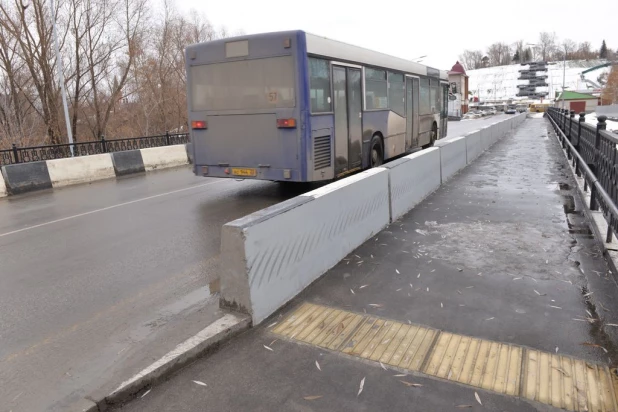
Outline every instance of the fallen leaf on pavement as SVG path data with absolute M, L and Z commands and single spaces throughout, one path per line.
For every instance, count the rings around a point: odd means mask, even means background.
M 394 375 L 394 377 L 404 377 L 408 375 L 406 374 L 396 374 L 398 375 Z
M 140 397 L 143 398 L 151 392 L 151 389 L 148 390 Z
M 442 309 L 444 307 L 442 301 L 440 304 Z
M 481 400 L 477 392 L 475 392 L 475 397 L 477 401 L 481 406 L 482 404 Z
M 463 293 L 459 290 L 457 290 L 457 293 L 461 295 Z
M 275 322 L 271 324 L 266 328 L 272 328 L 274 326 L 278 324 L 278 322 Z
M 608 353 L 608 351 L 603 347 L 601 345 L 595 344 L 588 342 L 583 342 L 585 343 L 581 343 L 581 345 L 593 347 L 597 348 L 601 348 L 605 353 Z
M 274 350 L 266 345 L 263 345 L 264 348 L 270 351 L 272 351 Z
M 401 380 L 400 381 L 400 382 L 409 387 L 420 387 L 424 386 L 422 384 L 418 384 L 405 381 Z
M 365 376 L 361 381 L 360 383 L 359 390 L 357 394 L 357 398 L 362 392 L 364 387 L 365 381 Z
M 542 294 L 536 290 L 533 289 L 536 294 L 540 296 L 545 296 L 548 294 Z
M 381 367 L 386 371 L 388 370 L 382 362 L 379 362 Z
M 315 364 L 318 370 L 322 371 L 320 365 L 316 359 Z
M 380 308 L 384 306 L 381 304 L 369 304 L 369 306 Z
M 557 354 L 559 350 L 559 347 L 556 347 L 555 350 Z
M 562 308 L 557 306 L 551 305 L 547 305 L 550 307 L 558 309 L 562 309 Z
M 618 324 L 608 323 L 605 325 L 608 326 L 618 327 Z
M 359 289 L 362 289 L 368 286 L 367 284 L 360 286 Z
M 488 318 L 486 319 L 487 321 L 495 319 L 495 317 L 490 317 L 492 318 Z
M 352 289 L 350 289 L 351 293 L 354 294 L 355 294 L 354 290 Z
M 194 380 L 191 382 L 193 382 L 198 385 L 202 386 L 206 386 L 208 385 L 203 382 Z
M 400 273 L 397 269 L 395 270 L 397 274 L 401 274 Z
M 456 408 L 471 408 L 474 406 L 472 405 L 457 405 Z
M 464 270 L 461 268 L 457 268 L 458 271 L 461 272 Z
M 306 396 L 302 398 L 309 401 L 310 401 L 319 399 L 323 397 L 322 395 L 318 395 L 314 396 Z

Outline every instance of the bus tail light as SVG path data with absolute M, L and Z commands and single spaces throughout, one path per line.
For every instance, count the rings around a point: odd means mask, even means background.
M 196 121 L 192 121 L 191 123 L 192 129 L 207 129 L 207 122 L 202 120 L 198 120 Z
M 296 119 L 292 118 L 288 119 L 277 119 L 277 127 L 280 128 L 295 128 L 296 126 Z

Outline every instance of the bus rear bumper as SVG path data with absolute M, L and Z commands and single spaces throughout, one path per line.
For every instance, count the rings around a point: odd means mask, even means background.
M 305 182 L 302 178 L 300 171 L 295 169 L 277 169 L 260 167 L 256 168 L 239 167 L 231 166 L 222 166 L 196 165 L 194 169 L 194 175 L 206 177 L 229 178 L 239 179 L 258 180 L 280 181 Z

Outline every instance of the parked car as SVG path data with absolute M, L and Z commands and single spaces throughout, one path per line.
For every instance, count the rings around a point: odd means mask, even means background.
M 497 113 L 496 109 L 494 108 L 490 109 L 488 109 L 489 114 L 494 115 L 498 114 Z
M 505 114 L 516 114 L 517 112 L 516 106 L 510 106 L 505 110 Z

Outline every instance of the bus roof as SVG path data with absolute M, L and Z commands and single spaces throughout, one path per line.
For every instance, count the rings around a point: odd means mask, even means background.
M 306 33 L 307 49 L 307 53 L 345 61 L 361 63 L 365 65 L 381 67 L 388 69 L 392 69 L 412 74 L 427 75 L 434 77 L 438 77 L 444 80 L 448 80 L 447 71 L 435 69 L 418 63 L 407 60 L 346 43 L 309 33 Z
M 294 31 L 285 31 L 238 36 L 231 38 L 221 39 L 188 46 L 186 51 L 200 49 L 203 45 L 214 44 L 218 44 L 258 37 L 275 35 L 288 36 L 300 33 L 304 33 L 306 38 L 308 54 L 325 57 L 333 60 L 395 70 L 406 73 L 439 78 L 447 82 L 448 79 L 447 70 L 439 70 L 425 65 L 346 43 L 302 31 L 301 29 Z

